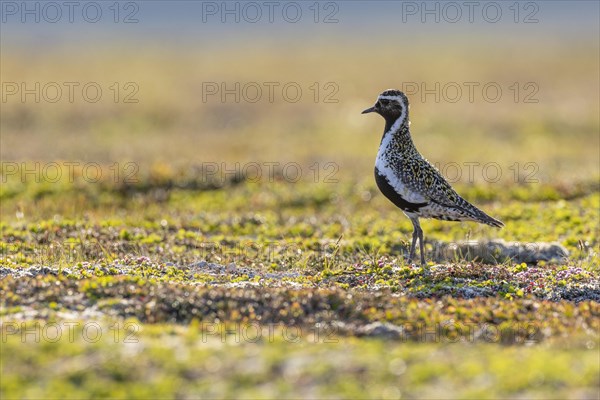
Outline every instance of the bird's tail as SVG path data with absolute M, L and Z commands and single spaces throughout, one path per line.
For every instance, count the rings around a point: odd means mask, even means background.
M 501 221 L 490 216 L 484 212 L 473 206 L 473 210 L 470 210 L 474 221 L 482 223 L 491 226 L 495 227 L 500 228 L 504 227 L 504 223 Z
M 480 221 L 483 222 L 485 224 L 495 227 L 500 228 L 504 227 L 504 223 L 501 221 L 490 216 L 486 214 L 485 215 L 486 219 Z
M 461 204 L 462 208 L 466 214 L 467 219 L 494 227 L 501 228 L 504 226 L 504 223 L 490 216 L 470 203 L 463 199 L 463 204 Z

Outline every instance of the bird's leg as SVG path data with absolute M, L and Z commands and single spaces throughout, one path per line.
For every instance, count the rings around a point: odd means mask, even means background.
M 411 262 L 414 257 L 416 248 L 416 243 L 419 236 L 420 227 L 419 223 L 418 218 L 410 218 L 412 223 L 413 223 L 413 229 L 412 242 L 409 254 L 409 262 L 410 260 Z
M 421 265 L 425 265 L 424 248 L 423 235 L 423 231 L 420 226 L 418 218 L 411 218 L 411 223 L 412 221 L 414 229 L 413 232 L 413 237 L 410 255 L 410 259 L 412 260 L 416 249 L 416 240 L 419 239 L 420 257 Z
M 425 264 L 424 247 L 423 230 L 422 230 L 419 225 L 419 241 L 420 249 L 421 265 L 424 266 Z
M 408 258 L 409 262 L 410 260 L 411 262 L 414 257 L 415 253 L 416 243 L 418 236 L 418 234 L 416 228 L 413 230 L 412 241 L 412 242 Z

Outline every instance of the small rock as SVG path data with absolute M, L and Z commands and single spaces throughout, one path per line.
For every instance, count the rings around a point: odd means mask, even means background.
M 498 239 L 487 241 L 468 241 L 455 243 L 445 244 L 436 249 L 436 253 L 434 257 L 439 260 L 454 260 L 458 258 L 469 261 L 479 261 L 490 264 L 497 264 L 507 261 L 518 263 L 536 264 L 541 261 L 550 262 L 563 262 L 568 258 L 569 254 L 568 250 L 558 243 L 536 242 L 527 243 L 513 242 L 508 242 Z
M 388 339 L 397 339 L 401 338 L 404 334 L 404 330 L 402 327 L 386 322 L 381 322 L 377 321 L 358 328 L 356 332 L 358 336 L 363 336 L 376 337 Z

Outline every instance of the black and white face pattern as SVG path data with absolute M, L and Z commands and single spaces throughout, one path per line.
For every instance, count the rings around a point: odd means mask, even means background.
M 389 89 L 379 95 L 377 101 L 374 106 L 362 112 L 364 113 L 375 112 L 381 115 L 387 122 L 392 123 L 396 121 L 401 117 L 406 118 L 409 104 L 408 99 L 404 93 L 398 90 Z

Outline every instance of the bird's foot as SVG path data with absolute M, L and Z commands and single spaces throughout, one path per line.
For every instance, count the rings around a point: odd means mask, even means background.
M 419 262 L 413 262 L 414 258 L 415 260 L 415 254 L 413 253 L 409 253 L 407 256 L 405 252 L 405 259 L 407 263 L 411 263 L 416 264 Z M 426 265 L 426 262 L 424 256 L 421 256 L 420 259 L 420 265 L 422 266 Z

